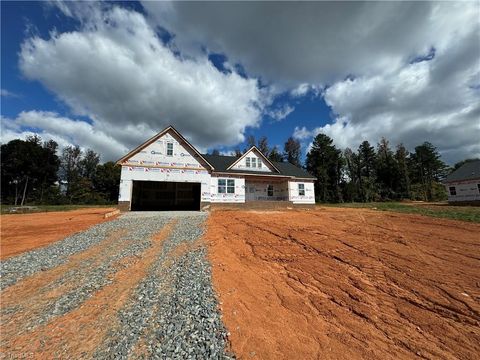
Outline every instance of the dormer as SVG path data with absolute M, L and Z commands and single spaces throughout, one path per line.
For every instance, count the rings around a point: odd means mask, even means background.
M 250 149 L 231 165 L 229 166 L 227 170 L 236 170 L 251 171 L 269 173 L 279 173 L 279 171 L 270 160 L 266 157 L 253 145 Z

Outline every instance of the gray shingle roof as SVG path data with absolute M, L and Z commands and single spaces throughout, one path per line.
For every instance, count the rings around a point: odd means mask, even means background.
M 301 178 L 305 178 L 316 179 L 303 169 L 296 166 L 292 164 L 285 162 L 272 162 L 275 167 L 281 172 L 279 173 L 265 173 L 256 171 L 246 170 L 227 170 L 227 168 L 239 158 L 232 156 L 213 155 L 207 154 L 202 154 L 203 157 L 213 166 L 215 171 L 224 172 L 235 174 L 242 173 L 252 174 L 265 176 L 274 175 L 280 175 L 297 177 Z
M 456 170 L 447 176 L 445 182 L 450 182 L 467 180 L 474 179 L 480 179 L 480 160 L 475 160 L 466 163 Z

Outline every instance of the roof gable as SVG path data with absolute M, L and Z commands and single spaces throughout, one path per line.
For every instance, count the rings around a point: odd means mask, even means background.
M 138 154 L 146 148 L 164 136 L 169 133 L 178 139 L 182 144 L 188 148 L 198 157 L 204 162 L 206 166 L 211 169 L 215 168 L 203 157 L 203 155 L 195 149 L 195 147 L 188 142 L 173 126 L 169 126 L 131 151 L 117 161 L 117 164 L 121 165 L 126 162 L 137 154 Z
M 248 156 L 253 153 L 258 157 L 262 159 L 264 164 L 269 167 L 271 171 L 278 173 L 280 173 L 279 169 L 255 146 L 253 146 L 248 150 L 227 168 L 227 170 L 233 170 L 238 163 Z

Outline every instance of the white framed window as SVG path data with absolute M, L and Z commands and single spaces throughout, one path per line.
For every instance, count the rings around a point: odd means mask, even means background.
M 221 194 L 226 194 L 226 193 L 230 194 L 234 194 L 235 192 L 235 180 L 233 179 L 218 179 L 218 193 Z
M 274 190 L 273 189 L 273 185 L 269 184 L 267 187 L 267 195 L 268 197 L 272 197 L 273 195 Z
M 301 196 L 305 196 L 305 184 L 301 183 L 299 183 L 298 186 L 298 195 Z
M 261 159 L 257 159 L 257 167 L 261 169 L 262 167 L 262 163 Z
M 173 148 L 174 144 L 171 142 L 167 142 L 167 148 L 166 155 L 169 156 L 173 156 Z
M 221 194 L 225 194 L 226 192 L 226 179 L 218 179 L 218 193 Z
M 257 159 L 253 157 L 251 159 L 251 166 L 252 168 L 256 168 L 257 167 L 256 165 L 256 161 Z
M 449 191 L 451 196 L 455 196 L 456 194 L 456 188 L 455 186 L 451 186 L 450 188 L 449 186 Z
M 251 167 L 250 158 L 251 157 L 246 157 L 246 167 Z
M 227 193 L 230 194 L 234 194 L 235 192 L 235 180 L 233 179 L 227 179 Z

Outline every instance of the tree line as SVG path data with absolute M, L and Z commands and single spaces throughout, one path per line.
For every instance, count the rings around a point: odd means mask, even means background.
M 2 203 L 18 205 L 33 204 L 108 204 L 117 202 L 120 176 L 120 167 L 113 162 L 100 163 L 98 154 L 89 149 L 84 152 L 77 146 L 66 146 L 58 156 L 58 145 L 54 140 L 44 141 L 37 135 L 26 137 L 26 140 L 16 139 L 1 145 L 1 189 Z
M 292 137 L 288 138 L 284 145 L 283 151 L 276 147 L 269 146 L 267 137 L 263 136 L 257 140 L 253 135 L 247 138 L 247 147 L 241 151 L 238 147 L 234 152 L 237 158 L 254 145 L 271 161 L 292 163 L 305 169 L 316 178 L 315 185 L 316 200 L 320 202 L 363 202 L 407 199 L 428 201 L 443 200 L 447 197 L 444 186 L 440 183 L 452 169 L 443 162 L 437 150 L 429 141 L 416 147 L 411 154 L 401 143 L 393 149 L 384 137 L 374 148 L 368 141 L 363 141 L 356 151 L 348 148 L 343 151 L 337 148 L 330 137 L 320 133 L 314 139 L 311 147 L 306 155 L 306 162 L 302 164 L 300 142 Z M 34 135 L 24 140 L 16 139 L 1 145 L 1 203 L 6 204 L 101 204 L 116 203 L 118 197 L 120 174 L 120 167 L 113 162 L 99 163 L 99 155 L 90 149 L 83 151 L 77 146 L 67 146 L 59 153 L 58 144 L 52 140 L 44 141 L 38 136 Z M 456 163 L 453 169 L 457 168 L 470 159 Z M 213 150 L 211 154 L 219 154 L 218 150 Z
M 403 144 L 399 144 L 393 150 L 387 139 L 382 138 L 375 148 L 367 141 L 363 141 L 356 151 L 348 148 L 343 151 L 335 147 L 331 138 L 324 134 L 318 134 L 315 138 L 311 148 L 306 157 L 306 169 L 317 178 L 315 184 L 317 201 L 324 202 L 363 202 L 397 200 L 405 199 L 429 201 L 446 200 L 446 191 L 441 182 L 451 170 L 441 159 L 439 152 L 431 143 L 426 142 L 415 147 L 414 152 L 410 153 Z
M 270 160 L 281 162 L 285 161 L 304 168 L 311 174 L 316 177 L 315 185 L 316 201 L 321 202 L 360 202 L 383 201 L 407 199 L 429 201 L 446 200 L 446 191 L 441 182 L 449 172 L 456 169 L 466 162 L 473 159 L 463 160 L 451 168 L 443 162 L 437 148 L 427 141 L 415 147 L 414 152 L 410 153 L 403 144 L 399 144 L 393 149 L 388 140 L 383 137 L 375 148 L 367 141 L 363 141 L 356 151 L 349 148 L 342 151 L 335 146 L 332 139 L 324 134 L 320 133 L 314 138 L 312 146 L 306 155 L 306 161 L 302 165 L 301 158 L 301 146 L 299 141 L 290 136 L 285 143 L 283 152 L 276 147 L 269 147 L 267 137 L 263 136 L 256 141 L 255 136 L 249 136 L 246 141 L 247 147 L 242 151 L 238 148 L 234 151 L 235 156 L 239 157 L 254 145 Z M 211 153 L 220 154 L 216 149 Z

